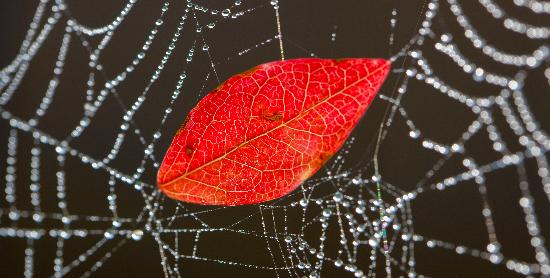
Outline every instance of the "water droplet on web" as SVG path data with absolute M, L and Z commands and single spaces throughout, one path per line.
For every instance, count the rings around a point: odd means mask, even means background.
M 210 29 L 213 29 L 215 27 L 215 23 L 210 23 L 206 26 Z
M 492 254 L 489 256 L 489 260 L 494 264 L 498 264 L 502 262 L 503 258 L 504 257 L 500 254 Z
M 136 241 L 142 240 L 141 239 L 143 236 L 143 231 L 140 229 L 136 230 L 134 230 L 131 235 L 131 238 Z
M 209 46 L 206 44 L 205 43 L 202 47 L 203 52 L 204 51 L 208 51 L 209 50 Z
M 378 241 L 376 239 L 372 238 L 371 237 L 368 241 L 369 245 L 374 248 L 376 248 L 378 245 Z
M 70 233 L 69 233 L 66 231 L 61 231 L 59 235 L 62 237 L 60 238 L 66 239 L 70 238 Z
M 500 252 L 500 248 L 501 248 L 499 243 L 492 243 L 488 244 L 486 248 L 488 252 L 492 253 L 496 253 Z
M 162 19 L 158 19 L 155 23 L 158 27 L 159 26 L 163 24 L 163 20 Z
M 222 16 L 224 17 L 228 17 L 230 15 L 231 11 L 228 9 L 224 9 L 221 13 Z
M 394 229 L 392 230 L 399 231 L 401 229 L 401 225 L 397 224 L 393 224 L 392 228 Z
M 39 223 L 43 221 L 44 217 L 45 216 L 41 213 L 34 213 L 32 217 L 35 222 Z
M 69 217 L 65 216 L 63 216 L 61 220 L 63 224 L 69 224 L 71 223 L 71 219 Z
M 480 82 L 485 80 L 485 71 L 481 68 L 476 68 L 476 70 L 474 72 L 473 77 L 476 82 Z
M 412 138 L 418 138 L 420 136 L 420 132 L 417 130 L 413 130 L 409 132 L 409 136 Z
M 335 193 L 333 197 L 333 200 L 338 203 L 342 201 L 343 197 L 343 194 L 339 191 Z
M 343 265 L 343 261 L 340 259 L 338 259 L 334 261 L 334 265 L 337 267 L 341 267 Z
M 305 207 L 308 205 L 308 200 L 304 198 L 299 201 L 300 206 Z
M 345 269 L 351 272 L 355 272 L 357 270 L 357 266 L 352 264 L 347 264 L 349 265 L 346 265 Z
M 512 80 L 508 82 L 508 86 L 511 90 L 515 90 L 519 88 L 519 83 L 517 81 L 513 80 Z
M 114 237 L 114 233 L 111 231 L 107 231 L 104 233 L 104 237 L 108 239 L 113 239 Z
M 16 211 L 10 211 L 8 215 L 10 219 L 11 220 L 15 221 L 19 219 L 20 217 L 20 213 Z

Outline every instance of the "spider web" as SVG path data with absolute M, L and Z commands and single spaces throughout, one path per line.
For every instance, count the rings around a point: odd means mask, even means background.
M 0 115 L 5 146 L 3 196 L 0 212 L 0 242 L 14 251 L 7 255 L 21 263 L 24 276 L 90 276 L 100 272 L 109 262 L 135 242 L 153 241 L 143 256 L 157 253 L 164 277 L 181 277 L 191 269 L 219 267 L 224 275 L 238 271 L 278 277 L 313 277 L 341 275 L 350 277 L 437 276 L 423 257 L 444 253 L 455 258 L 471 258 L 460 265 L 481 264 L 502 275 L 550 276 L 550 261 L 545 239 L 549 234 L 547 209 L 550 202 L 549 138 L 544 129 L 550 81 L 549 50 L 550 26 L 524 22 L 519 15 L 528 15 L 548 23 L 550 3 L 536 0 L 515 0 L 504 8 L 490 0 L 467 1 L 453 0 L 417 1 L 412 35 L 398 33 L 402 12 L 396 0 L 384 15 L 389 31 L 383 44 L 389 51 L 393 63 L 391 76 L 367 116 L 367 130 L 360 129 L 326 167 L 288 196 L 264 204 L 242 207 L 209 207 L 180 203 L 166 198 L 156 188 L 154 177 L 164 150 L 192 102 L 182 105 L 181 95 L 189 95 L 196 102 L 215 84 L 239 71 L 225 71 L 226 66 L 246 58 L 259 65 L 256 54 L 274 48 L 280 55 L 271 59 L 321 55 L 285 36 L 285 9 L 292 9 L 293 2 L 238 1 L 214 8 L 194 0 L 178 4 L 168 0 L 149 13 L 143 32 L 135 32 L 137 47 L 122 50 L 129 59 L 104 59 L 122 28 L 138 27 L 124 24 L 140 3 L 136 0 L 126 2 L 111 22 L 100 27 L 87 27 L 73 12 L 69 2 L 40 0 L 17 55 L 0 71 Z M 220 50 L 222 42 L 209 38 L 212 31 L 238 32 L 240 19 L 251 22 L 270 21 L 261 33 L 248 35 L 256 42 L 243 47 Z M 499 32 L 522 47 L 511 51 L 481 34 Z M 333 24 L 324 40 L 334 54 L 342 29 Z M 29 76 L 34 76 L 45 85 L 40 91 L 28 91 Z M 86 76 L 81 80 L 73 76 L 72 60 L 84 61 L 78 71 Z M 37 63 L 42 48 L 54 48 L 57 54 Z M 474 9 L 490 19 L 494 26 L 484 29 Z M 61 93 L 69 90 L 65 83 L 79 83 L 71 97 Z M 53 252 L 46 252 L 44 242 L 53 242 Z M 78 107 L 73 120 L 68 120 L 72 106 Z M 37 74 L 32 68 L 47 69 L 47 74 Z M 147 263 L 158 265 L 157 257 L 151 256 Z M 443 207 L 452 203 L 459 208 L 449 211 Z M 44 124 L 53 113 L 54 124 Z M 134 84 L 138 91 L 130 91 L 128 84 Z

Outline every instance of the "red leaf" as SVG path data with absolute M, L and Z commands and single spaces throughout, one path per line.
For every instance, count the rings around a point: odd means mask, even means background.
M 187 202 L 214 205 L 239 205 L 263 202 L 277 198 L 290 192 L 316 172 L 343 144 L 375 96 L 390 68 L 389 61 L 378 59 L 297 59 L 266 63 L 231 78 L 207 95 L 189 114 L 183 126 L 178 130 L 159 170 L 157 180 L 160 189 L 171 198 Z

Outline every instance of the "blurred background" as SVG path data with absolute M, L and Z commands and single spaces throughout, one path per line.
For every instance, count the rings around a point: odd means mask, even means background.
M 70 0 L 64 1 L 0 1 L 0 69 L 0 114 L 0 271 L 7 277 L 35 276 L 154 277 L 316 277 L 387 276 L 382 240 L 371 246 L 379 219 L 373 159 L 382 122 L 382 140 L 378 143 L 383 207 L 395 207 L 389 229 L 391 277 L 423 276 L 436 277 L 541 277 L 549 265 L 547 249 L 550 226 L 550 184 L 547 165 L 550 91 L 549 46 L 550 5 L 543 1 L 484 1 L 255 1 L 155 1 Z M 279 13 L 285 58 L 394 57 L 391 74 L 341 154 L 294 193 L 266 204 L 237 207 L 211 207 L 179 203 L 161 195 L 155 187 L 156 170 L 176 130 L 199 100 L 226 79 L 259 64 L 281 59 L 275 6 Z M 475 43 L 519 56 L 507 59 Z M 441 83 L 459 93 L 442 92 Z M 473 31 L 484 40 L 471 41 Z M 329 209 L 330 217 L 322 220 L 324 209 Z M 92 29 L 113 23 L 114 28 Z M 473 29 L 464 28 L 465 18 Z

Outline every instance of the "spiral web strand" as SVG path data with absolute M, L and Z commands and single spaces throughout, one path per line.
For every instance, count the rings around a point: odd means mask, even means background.
M 60 277 L 79 269 L 82 276 L 91 276 L 119 251 L 132 242 L 152 238 L 158 246 L 161 267 L 166 277 L 180 277 L 183 268 L 192 268 L 195 261 L 258 270 L 277 277 L 320 277 L 328 265 L 353 277 L 394 276 L 422 277 L 416 266 L 415 249 L 421 246 L 453 252 L 458 256 L 469 256 L 523 276 L 550 276 L 550 257 L 535 202 L 550 203 L 550 171 L 548 165 L 549 137 L 530 106 L 525 90 L 530 74 L 545 68 L 546 85 L 538 94 L 547 94 L 550 85 L 549 50 L 550 26 L 537 26 L 523 22 L 491 0 L 479 0 L 471 4 L 483 9 L 499 23 L 502 30 L 512 32 L 540 46 L 530 52 L 517 54 L 509 53 L 481 36 L 462 6 L 468 1 L 446 0 L 419 2 L 423 7 L 415 33 L 403 48 L 396 49 L 394 43 L 399 10 L 391 9 L 389 47 L 397 89 L 389 95 L 379 95 L 380 101 L 389 107 L 380 126 L 372 172 L 369 164 L 348 169 L 343 164 L 357 142 L 353 137 L 318 177 L 305 182 L 299 189 L 280 200 L 255 206 L 253 212 L 220 226 L 207 220 L 209 215 L 218 214 L 233 208 L 198 208 L 164 198 L 145 174 L 158 168 L 162 155 L 155 147 L 161 138 L 171 135 L 162 133 L 189 78 L 186 69 L 181 72 L 162 115 L 156 122 L 157 130 L 151 133 L 141 130 L 134 118 L 151 96 L 151 90 L 177 52 L 184 53 L 185 65 L 191 64 L 197 52 L 205 51 L 210 69 L 202 84 L 203 91 L 210 78 L 220 82 L 218 66 L 210 52 L 213 45 L 203 32 L 244 16 L 253 16 L 262 9 L 272 9 L 273 28 L 254 44 L 227 56 L 224 63 L 269 46 L 280 48 L 281 59 L 286 59 L 283 46 L 296 43 L 283 37 L 281 27 L 285 19 L 279 9 L 292 3 L 274 1 L 250 7 L 238 0 L 224 9 L 215 10 L 191 1 L 181 13 L 170 42 L 152 74 L 136 98 L 129 103 L 118 94 L 125 94 L 120 88 L 147 56 L 150 48 L 158 42 L 157 35 L 165 26 L 164 20 L 172 5 L 169 0 L 163 3 L 133 60 L 120 72 L 109 78 L 103 69 L 101 56 L 120 26 L 132 12 L 137 0 L 129 0 L 114 20 L 105 26 L 92 28 L 79 23 L 63 0 L 43 0 L 38 3 L 34 16 L 16 57 L 0 71 L 0 117 L 7 128 L 1 135 L 6 137 L 4 193 L 0 211 L 0 238 L 4 241 L 24 241 L 24 275 L 31 278 L 35 273 L 37 243 L 47 238 L 56 241 L 56 252 L 50 263 L 53 276 Z M 455 187 L 472 186 L 476 186 L 481 202 L 486 245 L 480 248 L 442 240 L 415 232 L 414 202 L 429 192 L 450 190 Z M 60 83 L 71 82 L 63 78 L 65 62 L 73 48 L 84 48 L 88 55 L 89 70 L 83 115 L 65 138 L 58 138 L 40 127 L 40 121 L 50 110 Z M 505 252 L 495 224 L 494 211 L 489 196 L 488 176 L 504 169 L 514 169 L 518 179 L 505 185 L 519 189 L 519 205 L 534 256 L 528 262 Z M 432 95 L 442 96 L 466 109 L 473 120 L 451 144 L 440 142 L 423 133 L 404 98 L 415 96 L 419 84 Z M 378 165 L 378 150 L 393 132 L 391 127 L 400 122 L 408 128 L 408 137 L 401 139 L 410 141 L 439 158 L 420 180 L 408 181 L 415 186 L 411 191 L 385 177 L 384 164 Z M 33 93 L 19 90 L 36 54 L 50 37 L 52 30 L 60 25 L 64 28 L 48 85 L 32 118 L 23 118 L 6 107 L 15 95 Z M 71 208 L 78 207 L 67 194 L 68 188 L 80 185 L 69 177 L 69 160 L 91 168 L 95 174 L 108 177 L 103 190 L 110 215 L 86 215 L 71 212 Z M 121 118 L 112 119 L 120 124 L 110 149 L 105 157 L 94 157 L 72 144 L 81 139 L 108 98 L 113 98 L 124 112 Z M 265 242 L 269 264 L 259 264 L 239 258 L 222 258 L 203 252 L 203 247 L 213 234 L 232 234 Z M 488 84 L 499 89 L 497 95 L 475 94 L 452 85 L 433 68 L 430 53 L 437 53 L 468 79 L 480 85 Z M 133 217 L 120 217 L 119 186 L 131 187 L 143 200 L 145 206 Z M 134 134 L 142 148 L 133 151 L 141 156 L 141 162 L 131 171 L 116 168 L 112 162 L 124 154 L 124 142 Z M 41 164 L 56 164 L 55 181 L 56 211 L 46 210 L 42 199 L 45 183 Z M 496 72 L 462 53 L 465 46 L 453 39 L 460 35 L 486 59 L 514 69 L 513 75 Z M 479 162 L 467 146 L 475 136 L 486 136 L 498 158 L 488 162 Z M 537 14 L 549 14 L 550 3 L 537 0 L 514 0 L 515 7 Z M 92 239 L 95 243 L 75 258 L 68 259 L 65 254 L 74 238 Z M 188 25 L 194 26 L 198 35 L 191 45 L 184 49 L 178 46 Z M 462 163 L 450 175 L 438 176 L 446 163 L 458 157 Z M 457 23 L 463 34 L 456 34 L 435 19 Z M 30 209 L 23 209 L 19 191 L 29 192 Z M 19 169 L 22 153 L 30 153 L 29 168 Z M 337 42 L 339 28 L 334 24 L 328 44 Z M 32 147 L 26 149 L 19 143 L 25 135 L 32 138 Z M 45 161 L 42 152 L 55 150 L 55 161 Z M 533 186 L 542 186 L 543 198 L 534 198 Z M 536 163 L 536 174 L 529 173 L 527 163 Z M 519 145 L 520 149 L 510 147 L 506 136 Z M 22 176 L 29 176 L 29 185 L 18 182 Z M 49 221 L 61 224 L 53 228 L 43 224 Z M 191 244 L 191 249 L 182 250 L 182 241 Z M 208 15 L 211 21 L 204 23 L 199 15 Z M 317 56 L 313 51 L 302 49 L 306 55 Z M 502 128 L 510 129 L 512 135 L 503 135 Z M 72 224 L 79 221 L 89 223 L 83 227 Z M 454 17 L 443 17 L 441 13 L 450 13 Z M 504 118 L 504 127 L 497 119 Z M 309 240 L 312 233 L 317 240 Z M 98 228 L 97 223 L 108 223 Z

